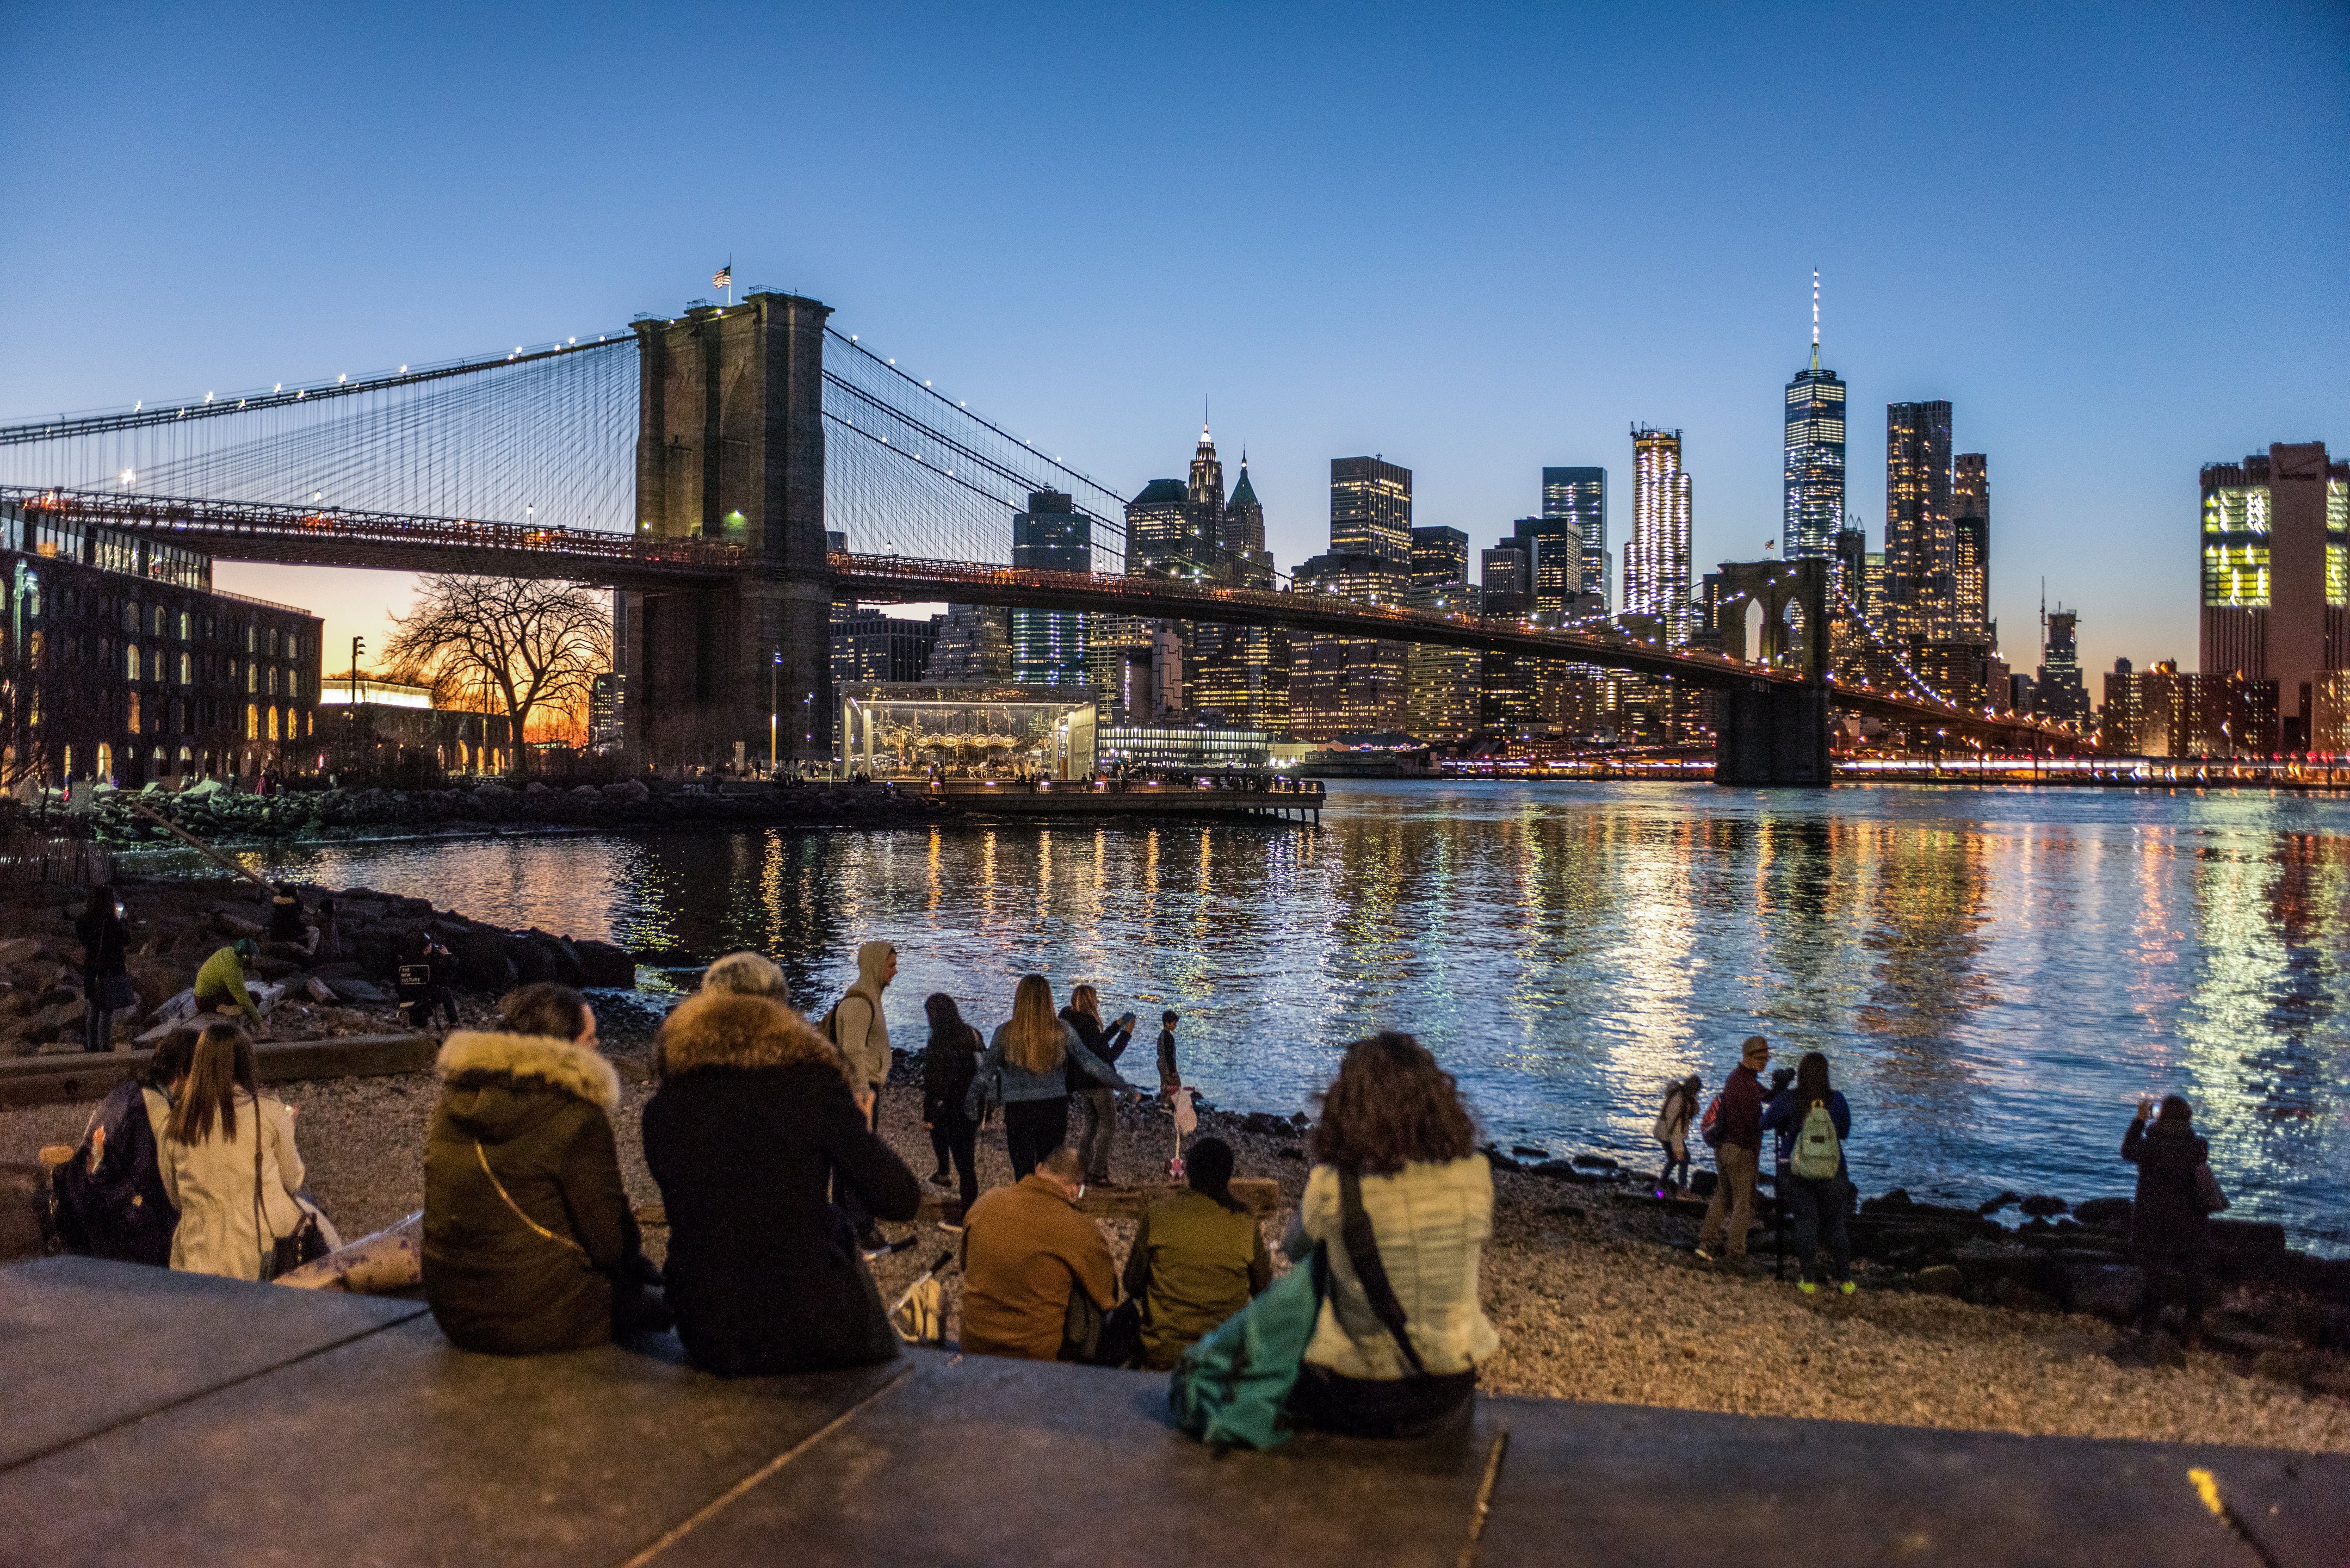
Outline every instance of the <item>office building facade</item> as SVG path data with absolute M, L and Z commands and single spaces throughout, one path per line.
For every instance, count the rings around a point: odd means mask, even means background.
M 1294 576 L 1295 587 L 1374 604 L 1405 602 L 1411 567 L 1411 471 L 1373 456 L 1333 460 L 1331 466 L 1331 550 L 1299 566 Z M 1296 639 L 1291 689 L 1291 731 L 1301 740 L 1330 740 L 1351 734 L 1401 732 L 1408 719 L 1408 643 L 1315 635 Z
M 1014 680 L 1024 686 L 1076 686 L 1089 681 L 1087 618 L 1076 612 L 1013 609 L 1010 623 Z M 1089 517 L 1075 509 L 1071 497 L 1064 493 L 1042 491 L 1030 493 L 1028 509 L 1014 514 L 1013 566 L 1087 573 L 1093 569 Z
M 2273 681 L 2287 748 L 2301 749 L 2312 743 L 2320 684 L 2329 672 L 2350 667 L 2345 615 L 2350 612 L 2350 464 L 2331 461 L 2324 442 L 2278 443 L 2237 463 L 2206 465 L 2201 471 L 2199 673 Z
M 1598 614 L 1604 616 L 1612 604 L 1613 575 L 1607 534 L 1607 469 L 1596 466 L 1545 466 L 1543 471 L 1542 514 L 1546 518 L 1572 517 L 1583 542 L 1579 593 L 1599 596 Z
M 1951 524 L 1951 406 L 1947 400 L 1887 404 L 1886 545 L 1891 631 L 1921 641 L 1948 641 L 1954 634 L 1956 619 L 1955 550 Z
M 1953 460 L 1951 486 L 1952 539 L 1953 636 L 1967 640 L 1995 642 L 1989 607 L 1990 507 L 1986 454 L 1960 452 Z
M 1681 432 L 1635 424 L 1631 431 L 1634 448 L 1633 518 L 1625 550 L 1621 616 L 1648 618 L 1663 629 L 1669 640 L 1685 636 L 1692 618 L 1690 599 L 1692 500 L 1691 478 L 1683 467 Z
M 1846 389 L 1834 371 L 1821 367 L 1815 326 L 1810 365 L 1794 377 L 1784 389 L 1784 452 L 1782 548 L 1785 559 L 1829 558 L 1834 553 L 1835 534 L 1842 528 L 1846 511 Z

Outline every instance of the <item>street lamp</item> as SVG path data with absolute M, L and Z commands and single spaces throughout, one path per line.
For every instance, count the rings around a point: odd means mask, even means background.
M 778 686 L 782 654 L 778 649 L 774 655 L 771 672 L 770 753 L 770 779 L 776 774 L 778 762 Z

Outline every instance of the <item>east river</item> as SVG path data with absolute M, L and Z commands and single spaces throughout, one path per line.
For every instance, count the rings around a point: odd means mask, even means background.
M 1667 784 L 1413 784 L 1335 783 L 1321 827 L 1161 826 L 1066 830 L 1014 824 L 896 831 L 482 838 L 308 846 L 248 858 L 309 880 L 421 896 L 480 919 L 613 940 L 681 970 L 740 946 L 773 953 L 819 1011 L 853 973 L 856 943 L 881 937 L 902 954 L 890 1017 L 897 1044 L 920 1048 L 923 994 L 946 990 L 986 1029 L 1002 1021 L 1023 972 L 1099 984 L 1108 1011 L 1143 1015 L 1132 1063 L 1147 1075 L 1158 1010 L 1176 1008 L 1185 1077 L 1222 1106 L 1286 1112 L 1307 1107 L 1342 1043 L 1381 1026 L 1417 1033 L 1457 1075 L 1497 1140 L 1654 1163 L 1648 1128 L 1666 1080 L 1695 1068 L 1712 1094 L 1749 1033 L 1768 1034 L 1782 1064 L 1821 1048 L 1855 1111 L 1849 1155 L 1860 1187 L 1972 1204 L 2004 1189 L 2080 1198 L 2130 1191 L 2118 1142 L 2138 1096 L 2188 1095 L 2237 1217 L 2278 1220 L 2316 1251 L 2350 1252 L 2350 807 L 2323 799 L 2255 794 L 1883 786 L 1762 794 Z

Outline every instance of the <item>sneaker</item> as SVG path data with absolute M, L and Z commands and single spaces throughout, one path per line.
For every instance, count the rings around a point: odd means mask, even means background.
M 1856 1290 L 1856 1282 L 1848 1280 L 1842 1282 L 1838 1287 L 1840 1293 L 1849 1296 L 1855 1293 Z
M 951 1189 L 954 1184 L 953 1179 L 948 1171 L 941 1170 L 931 1175 L 928 1179 L 930 1184 L 943 1189 Z
M 1817 1293 L 1817 1285 L 1810 1280 L 1798 1281 L 1798 1288 L 1801 1293 L 1808 1296 Z

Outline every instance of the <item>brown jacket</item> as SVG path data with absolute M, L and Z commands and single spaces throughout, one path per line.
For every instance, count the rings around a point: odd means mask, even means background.
M 1034 1173 L 1014 1186 L 992 1189 L 973 1204 L 966 1219 L 961 1343 L 964 1352 L 1051 1361 L 1057 1359 L 1072 1288 L 1081 1285 L 1094 1303 L 1107 1312 L 1118 1301 L 1111 1254 L 1097 1221 L 1078 1212 L 1055 1184 Z

